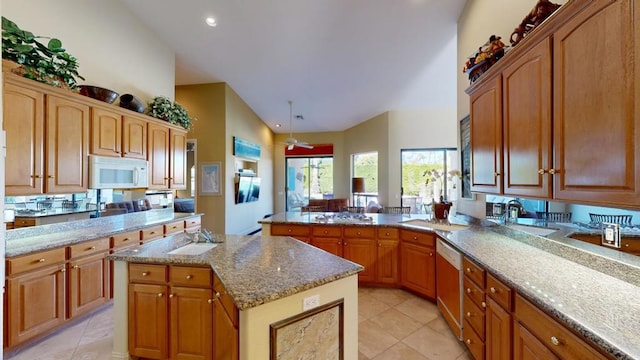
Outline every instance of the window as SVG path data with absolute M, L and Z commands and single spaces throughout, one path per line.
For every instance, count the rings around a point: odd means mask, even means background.
M 290 157 L 286 158 L 286 210 L 291 211 L 298 210 L 309 203 L 309 199 L 328 199 L 333 198 L 333 157 L 322 156 L 316 157 Z
M 364 178 L 365 185 L 363 193 L 358 193 L 354 194 L 354 206 L 368 206 L 369 202 L 373 201 L 378 202 L 378 152 L 369 152 L 367 153 L 360 153 L 352 155 L 352 177 L 359 177 Z
M 458 199 L 457 190 L 459 186 L 460 173 L 459 169 L 458 152 L 456 148 L 446 148 L 442 149 L 414 149 L 401 151 L 402 165 L 401 164 L 402 187 L 401 191 L 402 195 L 401 206 L 411 206 L 411 213 L 424 213 L 424 206 L 441 199 L 449 201 Z

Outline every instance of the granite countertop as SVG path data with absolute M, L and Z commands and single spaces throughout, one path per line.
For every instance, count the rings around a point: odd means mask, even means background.
M 374 216 L 370 225 L 381 225 L 433 231 L 463 253 L 522 295 L 550 313 L 558 320 L 590 340 L 606 352 L 619 359 L 640 359 L 640 285 L 640 257 L 566 237 L 574 233 L 592 233 L 592 230 L 561 224 L 549 224 L 544 236 L 536 235 L 540 228 L 517 226 L 506 226 L 487 221 L 480 221 L 463 215 L 453 218 L 454 222 L 470 224 L 466 229 L 454 231 L 443 231 L 434 226 L 430 229 L 428 225 L 417 227 L 403 221 L 425 216 L 366 214 Z M 308 214 L 278 214 L 261 222 L 265 223 L 321 224 L 314 215 Z
M 19 218 L 36 218 L 53 216 L 62 215 L 74 214 L 79 213 L 96 212 L 96 210 L 78 209 L 67 209 L 57 208 L 55 209 L 43 210 L 35 212 L 29 213 L 22 213 L 14 211 L 14 217 Z
M 117 252 L 108 256 L 108 260 L 148 263 L 210 265 L 220 279 L 240 311 L 254 307 L 355 274 L 363 270 L 362 266 L 333 255 L 289 237 L 265 236 L 214 235 L 214 241 L 219 243 L 216 247 L 199 255 L 172 255 L 167 253 L 188 243 L 183 235 L 176 235 L 145 244 L 134 249 Z
M 172 208 L 152 210 L 92 219 L 81 220 L 37 226 L 6 230 L 6 257 L 12 257 L 72 244 L 88 240 L 109 236 L 126 231 L 138 230 L 150 226 L 164 224 L 175 220 L 186 219 L 194 216 L 198 216 L 202 214 L 188 213 L 174 213 Z

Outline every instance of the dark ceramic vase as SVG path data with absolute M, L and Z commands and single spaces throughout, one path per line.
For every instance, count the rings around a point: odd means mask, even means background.
M 120 101 L 119 106 L 139 113 L 144 113 L 146 107 L 145 103 L 131 94 L 125 94 L 120 97 Z

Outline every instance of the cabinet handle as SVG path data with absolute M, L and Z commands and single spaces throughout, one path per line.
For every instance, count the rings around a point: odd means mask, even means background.
M 556 337 L 555 336 L 551 336 L 550 340 L 553 345 L 558 346 L 561 344 L 560 340 Z
M 216 299 L 211 299 L 211 298 L 207 300 L 208 304 L 212 304 L 215 300 Z
M 556 169 L 552 169 L 554 168 L 550 169 L 549 168 L 548 173 L 552 175 L 556 173 L 557 172 L 559 171 Z
M 158 293 L 157 296 L 157 297 L 161 298 L 159 297 L 163 297 L 164 294 L 162 293 Z
M 216 291 L 215 295 L 216 297 L 217 298 L 218 298 L 222 295 L 220 293 Z
M 74 265 L 73 267 L 72 265 L 72 269 L 77 269 L 80 267 L 78 265 Z
M 48 178 L 53 179 L 56 177 L 53 175 L 48 175 Z
M 490 290 L 490 292 L 495 294 L 496 292 L 497 294 L 497 290 L 493 287 L 491 287 Z
M 467 312 L 466 316 L 469 317 L 471 317 L 473 315 L 469 312 Z
M 495 177 L 500 176 L 500 173 L 496 172 L 494 172 L 494 175 Z
M 155 231 L 153 231 L 149 233 L 151 234 L 149 235 L 154 235 L 155 233 Z
M 171 294 L 170 293 L 169 298 L 174 298 L 175 294 Z
M 542 175 L 545 174 L 546 171 L 543 169 L 539 169 L 538 172 L 538 174 Z
M 40 175 L 36 175 L 38 174 L 30 176 L 33 178 L 37 178 L 36 179 L 43 177 Z
M 66 272 L 66 268 L 61 268 L 60 271 L 62 273 Z
M 122 241 L 124 242 L 129 240 L 129 238 L 124 238 Z
M 40 263 L 43 263 L 47 260 L 45 258 L 41 258 L 37 261 Z
M 142 276 L 145 277 L 149 275 L 149 272 L 142 272 Z
M 470 345 L 472 342 L 472 340 L 471 339 L 467 339 L 466 342 L 466 343 Z
M 472 269 L 468 267 L 467 266 L 466 271 L 467 273 L 471 273 L 472 271 Z
M 162 179 L 166 180 L 169 180 L 171 178 L 166 177 Z
M 466 291 L 469 295 L 472 291 L 470 288 L 467 288 Z
M 192 279 L 194 277 L 191 275 L 187 275 L 186 278 L 188 280 Z
M 484 300 L 481 304 L 482 307 L 485 308 L 487 307 L 486 301 L 485 303 Z
M 95 250 L 96 248 L 96 246 L 91 246 L 91 247 L 86 250 Z

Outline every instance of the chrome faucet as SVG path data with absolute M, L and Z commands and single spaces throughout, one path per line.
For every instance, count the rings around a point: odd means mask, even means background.
M 212 232 L 206 229 L 202 229 L 201 231 L 197 231 L 192 233 L 187 232 L 185 235 L 187 239 L 191 242 L 196 243 L 213 243 L 214 241 Z

